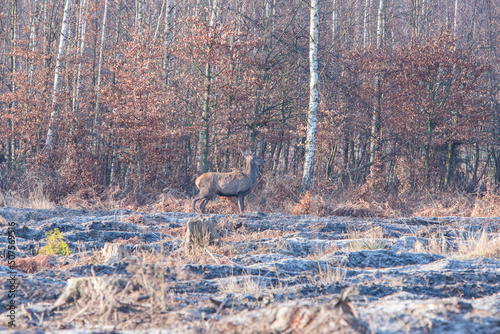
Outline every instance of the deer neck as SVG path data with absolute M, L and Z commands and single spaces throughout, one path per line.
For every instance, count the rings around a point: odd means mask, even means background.
M 252 163 L 253 162 L 247 162 L 245 170 L 245 174 L 249 177 L 253 184 L 258 177 L 259 171 L 259 169 L 257 165 Z

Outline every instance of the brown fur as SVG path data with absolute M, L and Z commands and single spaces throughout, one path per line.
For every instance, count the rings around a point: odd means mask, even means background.
M 242 213 L 244 209 L 244 196 L 249 193 L 259 174 L 259 166 L 266 161 L 247 153 L 246 158 L 246 166 L 244 171 L 240 171 L 235 169 L 231 172 L 225 173 L 217 173 L 211 172 L 205 173 L 198 177 L 195 182 L 196 186 L 199 188 L 200 192 L 191 199 L 193 211 L 195 211 L 195 206 L 197 201 L 202 200 L 200 207 L 201 212 L 203 213 L 208 201 L 217 196 L 233 196 L 238 197 L 238 202 L 240 213 Z

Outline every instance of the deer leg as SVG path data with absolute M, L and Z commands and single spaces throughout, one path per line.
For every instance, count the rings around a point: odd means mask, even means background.
M 196 207 L 195 209 L 196 203 L 203 197 L 200 197 L 200 194 L 198 194 L 194 196 L 191 199 L 191 203 L 193 212 L 196 212 Z
M 191 199 L 191 204 L 193 213 L 194 212 L 196 212 L 195 205 L 197 201 L 197 200 L 194 195 Z
M 210 199 L 211 198 L 204 198 L 201 203 L 200 207 L 201 213 L 205 213 L 204 212 L 205 207 Z
M 244 199 L 245 195 L 243 194 L 239 194 L 238 197 L 238 204 L 240 212 L 241 213 L 243 213 L 244 209 Z

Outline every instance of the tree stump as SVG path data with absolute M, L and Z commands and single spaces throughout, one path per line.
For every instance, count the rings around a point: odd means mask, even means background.
M 87 277 L 73 277 L 68 280 L 65 288 L 53 306 L 56 307 L 72 303 L 81 298 L 92 299 L 100 298 L 104 299 L 108 298 L 113 294 L 118 292 L 124 289 L 128 281 L 126 278 L 116 275 L 109 275 L 111 276 Z
M 188 223 L 187 229 L 184 241 L 184 244 L 187 249 L 197 246 L 201 247 L 205 247 L 212 244 L 216 244 L 220 242 L 220 236 L 216 229 L 215 225 L 216 221 L 214 217 L 208 217 L 210 218 L 195 219 L 191 219 Z
M 103 261 L 104 264 L 108 265 L 119 262 L 123 259 L 130 259 L 130 254 L 125 244 L 113 243 L 106 243 L 102 251 Z

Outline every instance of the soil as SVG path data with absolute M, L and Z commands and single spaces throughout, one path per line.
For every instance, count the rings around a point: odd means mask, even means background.
M 185 247 L 184 237 L 189 220 L 202 218 L 201 214 L 180 212 L 142 213 L 125 210 L 88 211 L 59 208 L 48 210 L 1 208 L 0 243 L 2 249 L 0 301 L 3 306 L 9 303 L 9 280 L 13 274 L 7 263 L 8 222 L 16 223 L 16 304 L 15 329 L 88 333 L 102 330 L 124 332 L 205 333 L 500 333 L 500 260 L 498 253 L 478 252 L 486 247 L 498 247 L 500 218 L 419 217 L 407 218 L 371 218 L 296 216 L 277 213 L 272 214 L 252 213 L 229 215 L 203 215 L 214 218 L 221 240 L 209 246 Z M 49 241 L 47 234 L 58 228 L 72 253 L 68 255 L 37 255 Z M 8 313 L 1 316 L 0 330 L 8 329 Z M 110 257 L 105 253 L 120 245 L 120 250 Z

